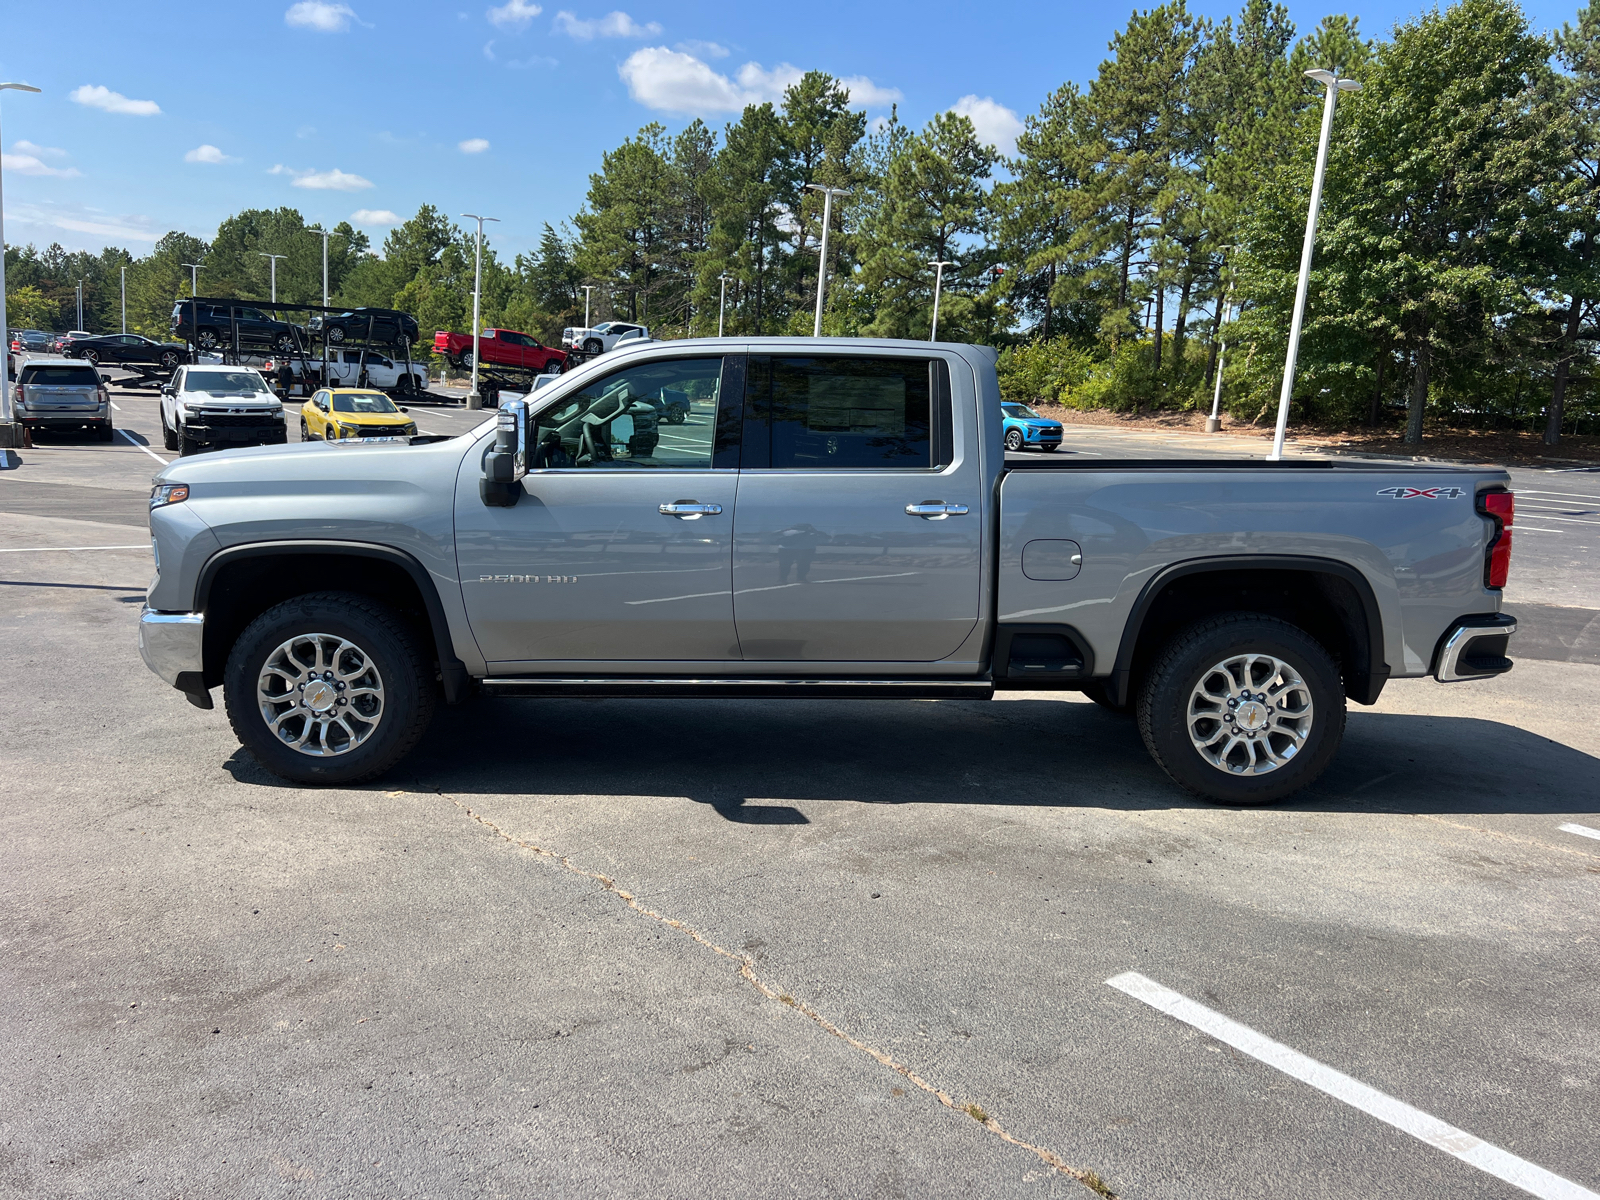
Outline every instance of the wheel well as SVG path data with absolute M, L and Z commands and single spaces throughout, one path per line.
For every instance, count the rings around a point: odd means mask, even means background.
M 1143 602 L 1142 621 L 1137 607 L 1125 634 L 1113 683 L 1123 703 L 1132 696 L 1162 648 L 1176 632 L 1199 620 L 1230 612 L 1258 612 L 1281 619 L 1304 630 L 1324 646 L 1339 666 L 1347 697 L 1360 703 L 1372 704 L 1387 678 L 1388 668 L 1382 664 L 1381 624 L 1371 592 L 1337 572 L 1309 568 L 1232 568 L 1183 572 L 1170 578 Z
M 220 685 L 233 643 L 252 620 L 273 606 L 300 594 L 334 591 L 355 593 L 379 601 L 399 614 L 425 647 L 432 647 L 448 699 L 454 699 L 457 672 L 464 682 L 464 670 L 450 651 L 447 632 L 437 628 L 442 622 L 435 597 L 431 606 L 414 576 L 404 565 L 389 558 L 351 552 L 308 553 L 288 548 L 281 552 L 253 553 L 224 561 L 202 578 L 198 604 L 205 614 L 203 657 L 205 687 Z

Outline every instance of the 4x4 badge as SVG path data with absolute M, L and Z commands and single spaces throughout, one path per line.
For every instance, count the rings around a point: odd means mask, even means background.
M 1436 487 L 1421 489 L 1413 487 L 1396 486 L 1377 491 L 1377 495 L 1401 500 L 1414 498 L 1435 499 L 1456 499 L 1466 495 L 1464 489 L 1457 487 Z

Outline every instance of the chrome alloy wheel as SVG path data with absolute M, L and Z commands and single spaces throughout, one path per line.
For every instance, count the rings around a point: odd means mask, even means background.
M 1201 756 L 1217 769 L 1235 775 L 1264 775 L 1288 763 L 1304 746 L 1312 728 L 1313 706 L 1309 687 L 1292 665 L 1271 655 L 1247 653 L 1225 659 L 1202 674 L 1189 699 L 1187 717 L 1190 740 Z
M 256 687 L 260 712 L 273 736 L 290 748 L 312 757 L 330 757 L 344 754 L 364 743 L 376 730 L 383 717 L 385 701 L 384 684 L 368 653 L 339 635 L 306 632 L 283 642 L 265 658 Z

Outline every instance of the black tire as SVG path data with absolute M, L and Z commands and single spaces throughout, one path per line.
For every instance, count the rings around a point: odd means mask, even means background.
M 233 644 L 224 674 L 224 698 L 229 720 L 239 740 L 265 769 L 284 779 L 303 784 L 349 784 L 381 775 L 412 750 L 431 722 L 436 700 L 431 664 L 417 636 L 391 608 L 357 594 L 330 592 L 304 595 L 278 604 L 255 619 Z M 268 658 L 297 635 L 324 634 L 358 646 L 364 664 L 376 672 L 384 694 L 377 718 L 364 739 L 344 750 L 316 757 L 293 748 L 270 730 L 256 691 Z M 280 717 L 281 726 L 293 736 L 318 723 L 288 707 Z M 328 744 L 337 751 L 341 735 L 333 731 Z M 328 736 L 326 724 L 320 734 L 307 733 L 308 739 Z M 329 712 L 355 713 L 354 705 Z M 351 722 L 359 731 L 361 720 Z M 292 688 L 285 697 L 299 694 Z
M 306 419 L 302 416 L 300 423 L 301 439 L 304 443 L 313 440 Z
M 408 397 L 416 394 L 417 389 L 415 377 L 407 371 L 401 374 L 397 381 L 395 391 L 402 396 Z
M 675 407 L 667 412 L 666 419 L 667 423 L 673 425 L 681 425 L 685 423 L 687 418 L 687 411 L 681 408 Z
M 1006 432 L 1004 439 L 1004 444 L 1007 451 L 1020 451 L 1024 443 L 1023 436 L 1020 431 L 1014 429 Z
M 168 371 L 174 370 L 183 361 L 178 351 L 167 350 L 160 354 L 158 364 L 161 369 Z
M 460 370 L 470 371 L 472 367 L 474 359 L 473 352 L 469 349 L 463 350 L 455 364 Z
M 186 457 L 200 453 L 202 449 L 201 443 L 180 432 L 178 439 L 180 456 Z
M 273 342 L 274 349 L 280 354 L 289 354 L 294 348 L 294 341 L 291 335 L 286 333 L 275 335 Z
M 163 412 L 161 416 L 163 443 L 165 449 L 169 451 L 175 451 L 179 449 L 178 434 L 167 423 Z
M 587 339 L 584 344 L 584 351 L 589 354 L 593 355 L 597 355 L 604 352 L 604 343 L 598 339 Z
M 92 366 L 97 366 L 99 362 L 99 357 L 97 352 L 91 349 L 85 349 L 82 353 L 81 357 Z
M 96 428 L 96 432 L 97 440 L 108 443 L 114 441 L 114 426 L 112 422 L 108 421 Z
M 543 373 L 549 375 L 558 375 L 563 373 L 563 364 L 562 360 L 552 358 L 547 361 L 542 369 Z
M 1340 746 L 1345 725 L 1346 705 L 1338 666 L 1321 644 L 1299 628 L 1275 617 L 1245 613 L 1206 619 L 1172 637 L 1140 688 L 1137 711 L 1140 732 L 1151 755 L 1173 780 L 1202 798 L 1226 805 L 1253 806 L 1280 800 L 1310 784 L 1322 774 Z M 1276 658 L 1298 678 L 1284 693 L 1296 705 L 1309 697 L 1310 713 L 1302 744 L 1287 758 L 1280 754 L 1292 741 L 1271 725 L 1263 727 L 1264 740 L 1248 745 L 1241 739 L 1228 759 L 1240 770 L 1223 769 L 1205 757 L 1190 736 L 1189 705 L 1193 693 L 1210 675 L 1225 692 L 1238 686 L 1236 675 L 1215 669 L 1232 659 L 1251 654 Z M 1285 760 L 1271 769 L 1247 773 L 1243 764 L 1258 761 L 1257 745 L 1271 745 Z M 1278 675 L 1268 675 L 1243 684 L 1254 698 L 1233 710 L 1241 713 L 1250 704 L 1265 699 Z M 1218 705 L 1215 724 L 1202 715 L 1196 728 L 1203 738 L 1210 729 L 1223 734 L 1223 721 L 1240 730 L 1228 710 Z M 1270 703 L 1256 709 L 1274 723 L 1281 720 Z
M 200 349 L 209 351 L 215 348 L 220 342 L 219 334 L 214 330 L 208 328 L 199 330 L 195 339 L 196 346 Z
M 1088 683 L 1082 690 L 1083 694 L 1103 709 L 1120 716 L 1132 716 L 1136 706 L 1133 700 L 1120 704 L 1116 702 L 1107 683 L 1100 681 Z
M 332 326 L 327 329 L 326 334 L 326 340 L 331 344 L 340 344 L 345 341 L 346 333 L 342 326 Z
M 1059 448 L 1058 445 L 1052 445 L 1046 444 L 1041 446 L 1038 448 L 1047 453 L 1051 453 L 1056 451 Z

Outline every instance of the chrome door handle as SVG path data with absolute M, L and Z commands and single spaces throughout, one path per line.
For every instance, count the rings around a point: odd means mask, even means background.
M 922 517 L 931 520 L 939 520 L 951 515 L 966 515 L 969 511 L 969 506 L 962 504 L 950 504 L 940 501 L 928 501 L 905 505 L 906 514 Z
M 670 515 L 687 520 L 697 519 L 704 515 L 719 515 L 723 511 L 720 504 L 706 504 L 691 500 L 679 500 L 660 504 L 657 510 L 664 515 Z

